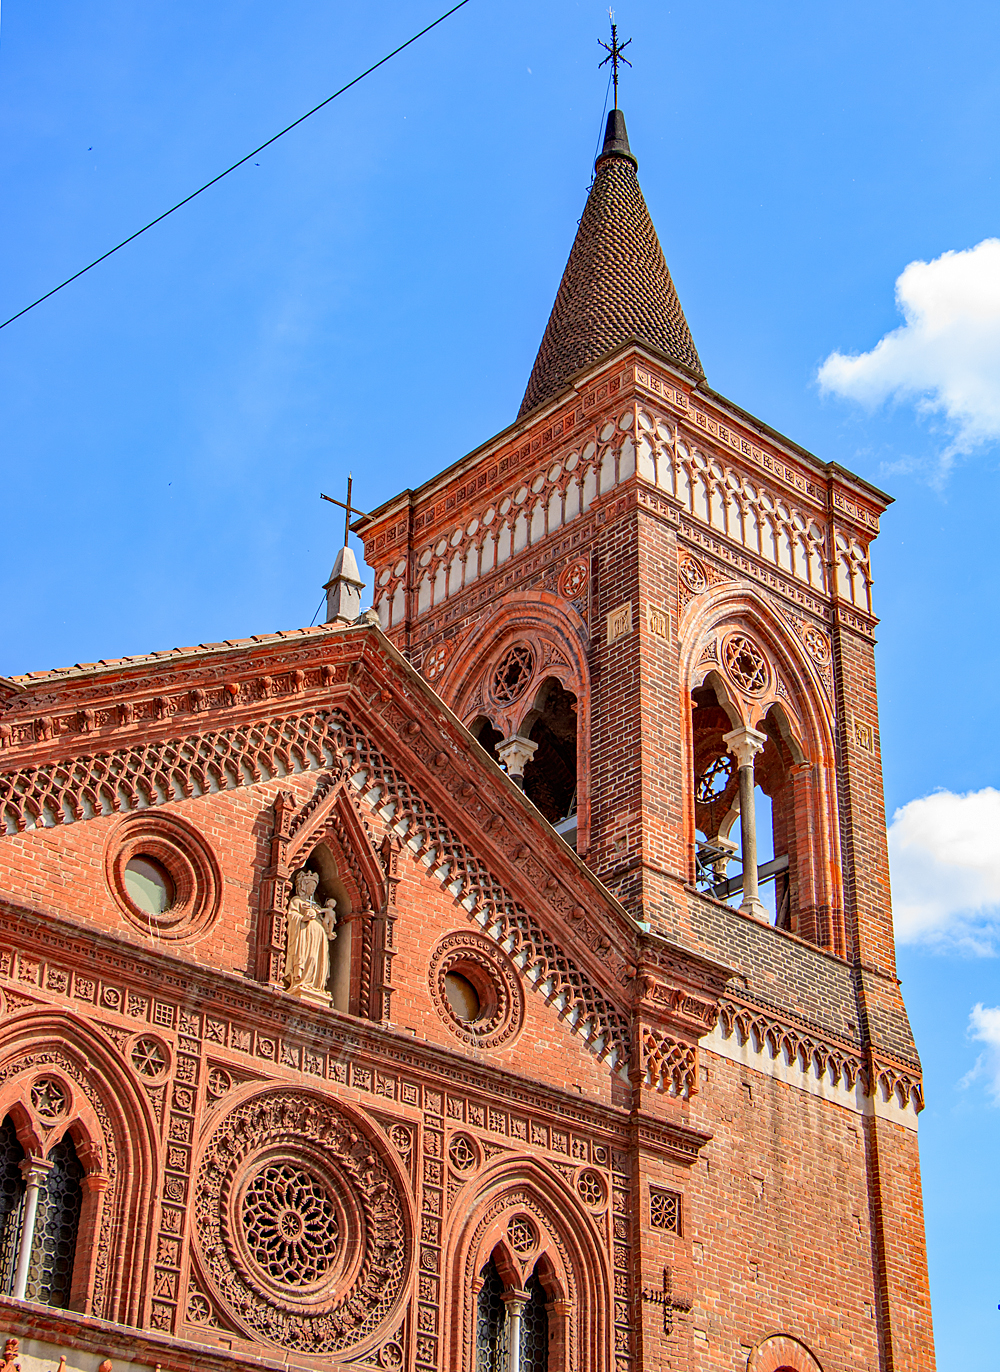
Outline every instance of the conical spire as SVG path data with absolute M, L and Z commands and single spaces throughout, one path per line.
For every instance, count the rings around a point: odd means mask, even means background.
M 573 246 L 519 411 L 519 418 L 558 394 L 572 377 L 631 339 L 639 340 L 699 377 L 705 375 L 637 179 L 637 161 L 630 149 L 623 113 L 616 108 L 608 116 L 604 146 L 595 164 L 595 176 Z

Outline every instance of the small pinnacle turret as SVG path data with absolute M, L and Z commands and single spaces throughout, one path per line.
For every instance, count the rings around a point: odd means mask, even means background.
M 638 341 L 700 379 L 704 372 L 637 179 L 637 159 L 631 151 L 623 111 L 614 108 L 608 116 L 604 144 L 595 164 L 594 178 L 580 224 L 520 409 L 519 418 L 559 394 L 574 376 L 629 341 Z
M 354 623 L 360 614 L 361 604 L 361 593 L 365 584 L 361 578 L 356 558 L 352 550 L 346 545 L 339 550 L 330 577 L 324 588 L 327 594 L 327 623 Z

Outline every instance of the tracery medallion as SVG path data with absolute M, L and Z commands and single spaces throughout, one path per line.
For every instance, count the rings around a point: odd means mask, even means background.
M 760 695 L 766 690 L 769 682 L 769 673 L 766 660 L 755 644 L 747 636 L 737 633 L 729 636 L 722 646 L 722 660 L 726 673 L 739 689 L 749 695 Z
M 534 671 L 535 657 L 533 649 L 526 643 L 514 644 L 504 655 L 493 672 L 490 690 L 494 700 L 501 705 L 511 704 L 520 698 L 526 690 Z

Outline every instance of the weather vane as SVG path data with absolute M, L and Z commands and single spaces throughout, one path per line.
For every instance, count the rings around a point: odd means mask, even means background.
M 631 68 L 631 62 L 623 56 L 624 49 L 632 42 L 631 38 L 619 45 L 617 37 L 617 26 L 614 19 L 614 9 L 609 9 L 612 43 L 609 45 L 602 40 L 598 40 L 600 46 L 605 49 L 608 55 L 599 65 L 599 69 L 608 63 L 612 62 L 612 76 L 614 88 L 614 109 L 618 109 L 618 88 L 619 64 L 623 63 Z
M 345 503 L 321 493 L 321 498 L 345 510 L 345 522 L 344 547 L 348 546 L 351 518 L 352 514 L 365 516 L 365 512 L 352 506 L 351 502 L 352 488 L 352 474 L 349 473 L 347 481 L 347 498 Z

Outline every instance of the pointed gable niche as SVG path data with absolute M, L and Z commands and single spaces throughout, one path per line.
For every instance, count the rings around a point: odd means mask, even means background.
M 704 372 L 637 179 L 637 161 L 630 150 L 623 112 L 614 109 L 608 116 L 606 136 L 584 212 L 519 412 L 519 418 L 557 396 L 574 376 L 632 339 L 641 342 L 688 372 L 703 378 Z

